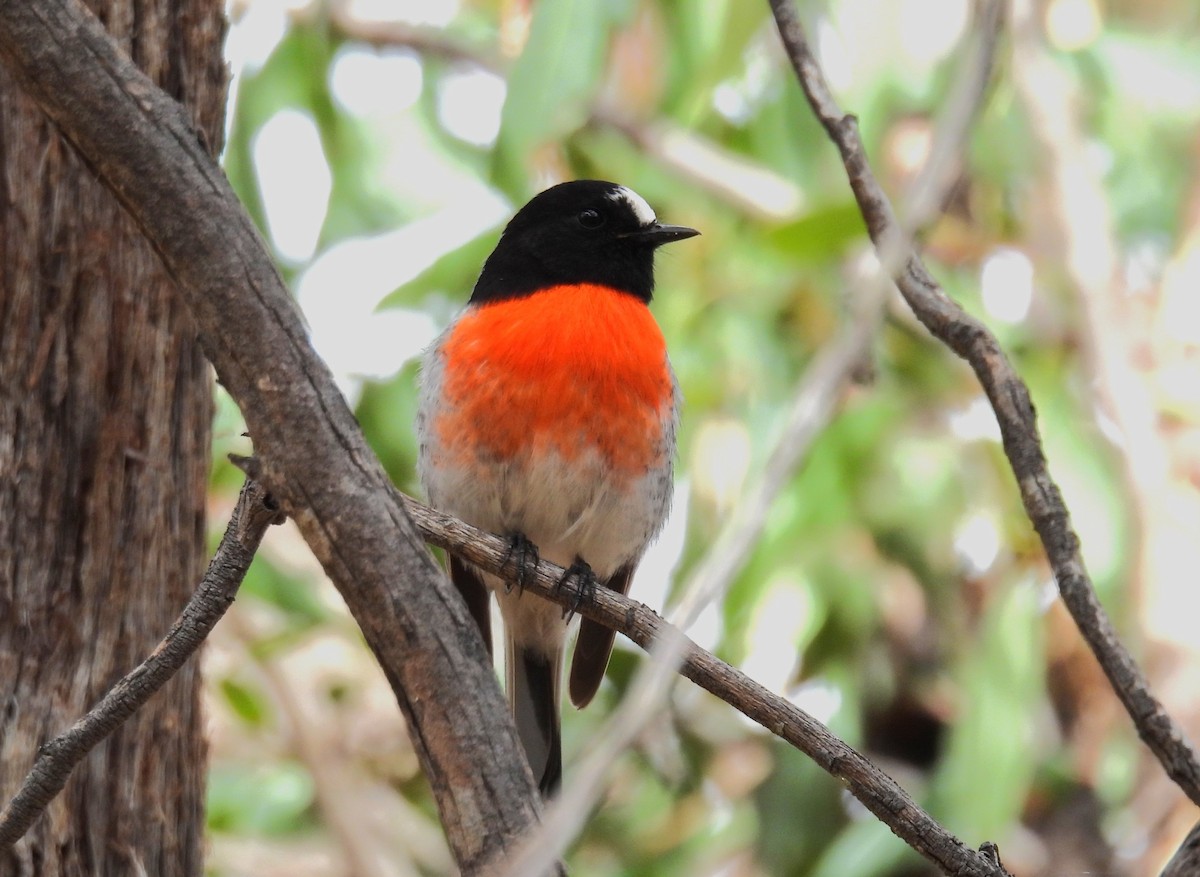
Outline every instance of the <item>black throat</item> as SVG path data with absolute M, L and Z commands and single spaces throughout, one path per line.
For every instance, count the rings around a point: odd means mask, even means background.
M 540 235 L 509 239 L 507 232 L 485 263 L 470 299 L 471 305 L 526 296 L 554 286 L 591 284 L 611 288 L 649 302 L 654 290 L 653 247 L 612 241 L 604 248 L 583 246 L 577 241 L 565 242 L 545 239 Z

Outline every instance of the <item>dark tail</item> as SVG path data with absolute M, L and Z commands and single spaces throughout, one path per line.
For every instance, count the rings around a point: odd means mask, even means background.
M 506 664 L 509 696 L 517 729 L 533 773 L 543 797 L 547 798 L 556 793 L 561 783 L 562 765 L 560 730 L 559 694 L 562 657 L 560 652 L 548 656 L 541 652 L 519 646 L 509 641 Z

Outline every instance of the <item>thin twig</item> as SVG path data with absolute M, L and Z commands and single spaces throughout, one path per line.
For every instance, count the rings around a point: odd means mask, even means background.
M 1182 730 L 1150 692 L 1148 682 L 1119 639 L 1093 588 L 1059 488 L 1049 474 L 1029 393 L 992 334 L 982 323 L 965 313 L 936 283 L 919 257 L 909 249 L 901 268 L 892 277 L 912 310 L 930 332 L 971 365 L 990 400 L 1000 426 L 1004 450 L 1015 475 L 1026 512 L 1043 543 L 1064 602 L 1143 738 L 1170 776 L 1194 802 L 1200 803 L 1200 762 Z M 787 53 L 811 106 L 841 154 L 851 186 L 875 246 L 883 252 L 902 245 L 902 235 L 891 204 L 870 169 L 854 117 L 845 115 L 834 100 L 812 53 L 795 9 L 788 0 L 769 0 Z
M 233 514 L 205 575 L 173 627 L 146 660 L 115 684 L 97 705 L 71 727 L 39 748 L 37 759 L 15 796 L 0 814 L 0 850 L 6 849 L 18 841 L 66 784 L 75 766 L 94 748 L 144 705 L 182 666 L 199 647 L 230 606 L 268 526 L 282 521 L 278 507 L 259 484 L 248 479 L 242 488 Z

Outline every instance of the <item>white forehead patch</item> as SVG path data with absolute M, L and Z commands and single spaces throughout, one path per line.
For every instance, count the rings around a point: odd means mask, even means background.
M 624 186 L 618 186 L 606 196 L 615 202 L 623 202 L 630 208 L 640 225 L 645 226 L 652 224 L 657 221 L 656 214 L 646 201 L 634 191 Z

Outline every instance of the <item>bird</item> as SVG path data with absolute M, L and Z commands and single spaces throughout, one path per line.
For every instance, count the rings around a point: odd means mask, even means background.
M 630 188 L 603 180 L 575 180 L 557 184 L 536 195 L 511 218 L 483 266 L 466 306 L 425 352 L 421 366 L 417 419 L 419 479 L 432 507 L 507 539 L 519 565 L 549 559 L 580 580 L 581 588 L 601 586 L 626 594 L 638 563 L 663 526 L 671 504 L 680 394 L 662 332 L 648 307 L 654 291 L 654 255 L 659 246 L 699 235 L 694 228 L 660 223 L 649 203 Z M 449 555 L 448 572 L 477 625 L 489 654 L 492 650 L 489 592 L 496 595 L 505 632 L 507 696 L 520 740 L 543 798 L 556 794 L 561 782 L 560 699 L 568 621 L 560 607 Z M 614 644 L 614 631 L 583 618 L 575 642 L 569 678 L 569 696 L 577 709 L 588 705 L 600 687 Z

